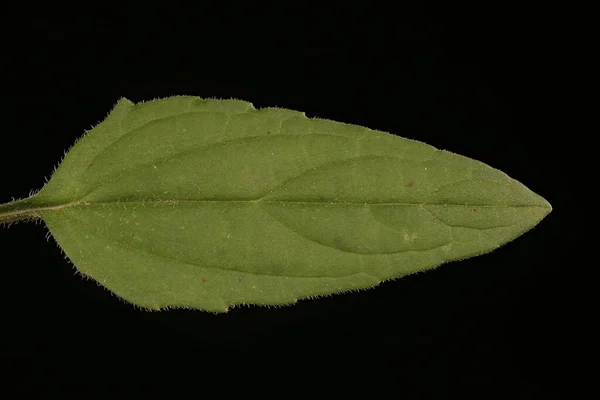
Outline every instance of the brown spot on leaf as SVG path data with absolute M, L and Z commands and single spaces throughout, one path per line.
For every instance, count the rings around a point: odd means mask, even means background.
M 474 206 L 472 209 L 473 212 L 476 212 L 477 210 Z
M 268 135 L 272 132 L 269 131 L 267 131 L 266 134 Z
M 406 186 L 408 187 L 412 187 L 414 184 L 415 183 L 411 180 L 409 180 Z
M 201 278 L 201 282 L 203 283 L 206 283 L 207 281 L 207 280 L 203 278 L 202 280 Z

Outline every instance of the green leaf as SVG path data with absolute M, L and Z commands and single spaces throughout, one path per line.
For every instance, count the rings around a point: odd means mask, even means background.
M 371 287 L 389 279 L 436 267 L 443 263 L 488 252 L 530 230 L 552 210 L 549 203 L 509 176 L 480 162 L 437 149 L 426 144 L 357 126 L 306 117 L 303 113 L 277 108 L 255 109 L 250 103 L 234 100 L 206 100 L 193 97 L 175 97 L 136 104 L 122 98 L 107 118 L 75 144 L 45 187 L 32 197 L 0 206 L 0 223 L 41 217 L 62 249 L 79 270 L 127 301 L 146 308 L 185 307 L 221 312 L 236 304 L 288 304 L 303 298 Z

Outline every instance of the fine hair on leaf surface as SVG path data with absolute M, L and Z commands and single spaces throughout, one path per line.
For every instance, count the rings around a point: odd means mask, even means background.
M 309 298 L 374 287 L 383 281 L 434 268 L 446 262 L 484 254 L 512 240 L 534 227 L 552 210 L 550 204 L 518 181 L 483 163 L 412 140 L 369 128 L 305 116 L 302 112 L 278 108 L 256 109 L 246 101 L 203 99 L 186 95 L 135 104 L 122 98 L 104 120 L 78 140 L 68 152 L 45 186 L 27 198 L 0 205 L 0 224 L 40 218 L 76 269 L 123 299 L 141 308 L 155 310 L 177 307 L 223 312 L 236 305 L 247 304 L 279 306 Z

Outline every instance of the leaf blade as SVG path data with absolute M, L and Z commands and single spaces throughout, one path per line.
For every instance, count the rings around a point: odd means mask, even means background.
M 134 304 L 154 310 L 175 305 L 221 312 L 236 304 L 287 304 L 302 298 L 373 286 L 382 281 L 439 265 L 445 262 L 491 251 L 535 226 L 552 209 L 545 200 L 505 174 L 482 163 L 422 143 L 352 125 L 307 118 L 300 112 L 278 109 L 255 110 L 250 103 L 178 97 L 136 105 L 122 99 L 108 118 L 74 146 L 46 187 L 33 197 L 42 207 L 39 213 L 62 248 L 79 270 Z

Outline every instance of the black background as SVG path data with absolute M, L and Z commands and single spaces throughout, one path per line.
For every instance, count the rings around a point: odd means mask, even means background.
M 294 6 L 244 9 L 231 5 L 220 11 L 197 3 L 193 8 L 164 4 L 159 7 L 7 6 L 2 15 L 2 118 L 0 158 L 0 202 L 27 196 L 30 190 L 40 188 L 66 150 L 86 130 L 102 120 L 120 96 L 138 101 L 179 94 L 248 100 L 258 107 L 276 106 L 304 111 L 309 115 L 362 125 L 416 139 L 484 162 L 509 174 L 552 203 L 555 211 L 528 233 L 495 252 L 384 284 L 373 290 L 305 301 L 287 308 L 242 307 L 223 315 L 181 310 L 153 313 L 136 310 L 94 283 L 80 279 L 52 240 L 47 243 L 44 224 L 18 224 L 0 229 L 2 325 L 0 359 L 15 374 L 52 370 L 57 360 L 78 369 L 106 362 L 135 370 L 139 358 L 150 359 L 154 377 L 166 367 L 188 361 L 199 369 L 227 362 L 219 371 L 232 379 L 256 369 L 267 376 L 274 370 L 302 369 L 296 375 L 305 387 L 322 379 L 333 381 L 338 370 L 341 384 L 371 387 L 391 382 L 399 395 L 415 389 L 422 399 L 481 387 L 485 398 L 515 394 L 519 398 L 558 398 L 564 389 L 570 342 L 577 322 L 572 314 L 566 246 L 557 247 L 565 195 L 556 184 L 558 144 L 550 138 L 556 123 L 553 105 L 560 87 L 556 78 L 561 34 L 541 10 L 495 6 L 352 7 Z M 329 375 L 311 374 L 317 366 L 326 366 Z

